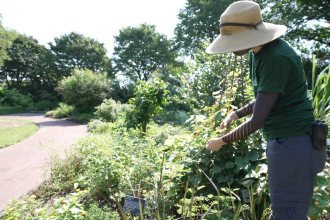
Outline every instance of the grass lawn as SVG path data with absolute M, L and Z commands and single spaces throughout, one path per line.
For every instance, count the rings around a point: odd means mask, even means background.
M 28 121 L 17 120 L 13 119 L 1 118 L 0 116 L 0 148 L 1 148 L 12 145 L 23 140 L 31 135 L 36 132 L 39 128 L 36 123 Z

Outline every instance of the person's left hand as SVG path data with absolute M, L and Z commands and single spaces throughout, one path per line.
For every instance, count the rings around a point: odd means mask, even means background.
M 213 151 L 217 151 L 220 150 L 223 145 L 227 143 L 223 141 L 222 138 L 212 138 L 214 139 L 210 139 L 206 144 L 206 149 L 209 149 Z

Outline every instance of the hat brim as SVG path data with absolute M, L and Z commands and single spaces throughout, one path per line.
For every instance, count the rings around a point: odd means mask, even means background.
M 257 30 L 253 29 L 248 30 L 238 33 L 230 35 L 220 35 L 206 48 L 206 53 L 211 54 L 219 54 L 231 52 L 238 51 L 251 48 L 257 46 L 270 42 L 278 38 L 283 35 L 287 31 L 287 27 L 283 25 L 277 25 L 270 23 L 263 22 L 263 23 L 257 26 Z

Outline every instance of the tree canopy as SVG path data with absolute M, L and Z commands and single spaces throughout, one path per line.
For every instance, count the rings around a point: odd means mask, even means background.
M 288 30 L 285 36 L 285 39 L 295 46 L 305 54 L 316 54 L 318 58 L 324 61 L 329 59 L 330 49 L 330 12 L 329 8 L 330 2 L 329 0 L 259 0 L 258 3 L 262 4 L 268 10 L 264 10 L 263 16 L 265 21 L 279 24 L 283 24 L 287 26 Z
M 219 27 L 220 22 L 219 21 L 221 15 L 230 4 L 234 2 L 233 0 L 187 0 L 184 8 L 179 11 L 181 12 L 177 15 L 180 22 L 175 29 L 175 47 L 180 50 L 186 55 L 193 55 L 196 49 L 201 49 L 200 45 L 201 41 L 206 40 L 211 42 L 218 36 L 220 32 Z
M 2 66 L 5 60 L 11 59 L 10 58 L 7 53 L 6 49 L 7 49 L 11 46 L 13 38 L 14 40 L 16 33 L 17 32 L 4 28 L 2 24 L 2 17 L 0 13 L 0 66 Z
M 75 67 L 82 68 L 86 68 L 94 72 L 107 72 L 110 76 L 112 73 L 112 65 L 110 59 L 106 55 L 107 51 L 103 43 L 101 43 L 94 39 L 89 37 L 86 37 L 82 34 L 76 32 L 72 32 L 69 34 L 65 34 L 58 38 L 54 38 L 55 44 L 49 42 L 50 49 L 56 58 L 55 60 L 58 72 L 60 72 L 65 76 L 69 76 Z
M 1 79 L 6 81 L 8 88 L 20 88 L 24 81 L 31 81 L 36 78 L 41 76 L 39 74 L 39 69 L 41 65 L 40 59 L 42 54 L 46 52 L 46 48 L 38 43 L 38 41 L 32 37 L 27 36 L 22 34 L 18 34 L 18 35 L 14 40 L 10 48 L 9 47 L 6 51 L 11 60 L 6 60 L 0 71 L 0 75 Z
M 171 47 L 171 41 L 164 35 L 156 32 L 154 25 L 142 24 L 136 27 L 128 27 L 121 29 L 119 35 L 115 36 L 114 59 L 116 66 L 116 70 L 122 72 L 126 76 L 133 81 L 141 80 L 148 81 L 150 74 L 159 69 L 165 69 L 170 64 L 176 63 L 175 58 L 176 60 L 177 55 Z

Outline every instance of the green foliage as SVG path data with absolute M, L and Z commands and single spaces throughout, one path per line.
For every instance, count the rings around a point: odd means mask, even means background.
M 81 123 L 87 123 L 91 121 L 94 117 L 95 116 L 91 114 L 81 113 L 83 114 L 79 114 L 74 117 L 73 120 L 78 122 Z
M 104 122 L 100 120 L 96 119 L 97 120 L 93 120 L 88 123 L 88 131 L 90 132 L 95 129 L 98 127 L 96 126 L 103 124 Z
M 55 110 L 46 112 L 45 116 L 48 117 L 53 117 L 60 118 L 69 117 L 74 111 L 74 107 L 69 105 L 65 103 L 59 103 L 59 107 Z
M 159 69 L 166 69 L 169 64 L 176 64 L 177 55 L 171 48 L 171 43 L 165 35 L 160 34 L 155 31 L 155 26 L 146 24 L 141 24 L 136 27 L 128 27 L 121 29 L 119 35 L 115 37 L 115 43 L 114 52 L 116 67 L 117 71 L 121 71 L 127 77 L 134 82 L 140 80 L 148 81 L 150 77 L 150 74 Z
M 73 105 L 82 112 L 92 112 L 94 108 L 98 105 L 102 103 L 103 99 L 110 95 L 109 87 L 110 89 L 110 82 L 106 75 L 101 73 L 94 73 L 90 70 L 86 69 L 81 69 L 75 68 L 71 77 L 67 78 L 63 78 L 56 89 L 58 93 L 62 95 L 65 102 L 70 105 Z
M 24 111 L 22 107 L 20 106 L 16 106 L 12 107 L 0 107 L 0 115 L 11 114 L 20 113 Z
M 330 189 L 330 174 L 327 170 L 318 174 L 316 184 L 314 188 L 314 194 L 312 198 L 311 205 L 308 212 L 308 215 L 313 217 L 313 218 L 317 219 L 321 216 L 327 213 L 330 213 L 330 195 L 327 193 Z
M 36 103 L 35 107 L 36 109 L 41 111 L 48 110 L 52 109 L 54 106 L 54 105 L 51 101 L 45 100 L 41 100 L 43 101 L 38 101 L 40 102 Z
M 23 85 L 25 81 L 34 81 L 40 74 L 39 69 L 41 66 L 41 60 L 42 54 L 47 53 L 47 51 L 45 47 L 39 44 L 37 40 L 32 37 L 27 36 L 22 34 L 18 34 L 18 36 L 14 40 L 10 48 L 7 49 L 7 53 L 10 58 L 10 60 L 5 61 L 3 66 L 1 68 L 0 79 L 5 80 L 9 88 L 15 88 L 19 89 Z
M 108 206 L 99 207 L 99 204 L 95 202 L 91 203 L 93 204 L 88 204 L 88 207 L 86 208 L 87 212 L 87 216 L 83 219 L 90 220 L 102 219 L 107 220 L 119 220 L 121 219 L 116 211 L 112 211 Z
M 111 99 L 104 99 L 101 105 L 94 108 L 98 109 L 97 110 L 94 114 L 100 119 L 105 122 L 112 122 L 116 121 L 120 113 L 126 112 L 130 110 L 132 107 L 131 105 L 125 104 L 121 104 L 120 101 L 117 101 L 117 102 L 110 98 Z
M 223 1 L 213 0 L 204 1 L 196 0 L 188 0 L 186 3 L 184 8 L 179 11 L 178 18 L 181 21 L 177 25 L 175 29 L 175 47 L 180 50 L 186 55 L 195 56 L 196 49 L 206 49 L 199 43 L 205 40 L 211 42 L 219 35 L 219 19 L 221 15 L 228 6 L 235 1 L 229 0 L 221 0 Z
M 4 28 L 2 24 L 2 17 L 0 13 L 0 67 L 3 65 L 5 60 L 10 60 L 10 58 L 8 55 L 6 50 L 11 47 L 12 41 L 16 36 L 16 32 L 9 29 Z
M 154 120 L 161 124 L 166 123 L 171 123 L 175 125 L 177 125 L 184 126 L 186 121 L 189 119 L 189 118 L 186 112 L 177 110 L 175 111 L 171 111 L 164 109 L 160 114 L 153 118 L 153 120 Z
M 127 128 L 140 128 L 144 134 L 146 131 L 147 125 L 152 117 L 158 114 L 163 110 L 162 106 L 166 104 L 168 90 L 166 90 L 167 85 L 168 84 L 159 79 L 148 82 L 142 81 L 141 80 L 137 82 L 137 86 L 134 90 L 135 98 L 130 99 L 129 103 L 133 105 L 133 109 L 131 111 L 127 112 L 126 119 L 127 124 Z
M 297 47 L 305 56 L 311 54 L 317 55 L 318 58 L 324 61 L 329 60 L 330 32 L 329 34 L 330 20 L 330 14 L 329 10 L 326 10 L 329 2 L 321 0 L 315 0 L 311 1 L 305 0 L 258 0 L 257 2 L 265 6 L 261 8 L 268 10 L 264 10 L 263 18 L 268 22 L 285 25 L 289 28 L 284 38 Z
M 0 95 L 0 105 L 5 106 L 20 106 L 24 109 L 25 109 L 33 105 L 33 99 L 31 94 L 24 95 L 19 92 L 16 88 L 10 90 L 6 87 L 8 86 L 3 86 Z
M 63 76 L 67 77 L 71 75 L 71 71 L 76 67 L 83 69 L 88 69 L 94 72 L 106 72 L 108 76 L 113 76 L 112 68 L 112 64 L 110 60 L 106 55 L 107 51 L 103 43 L 101 43 L 94 39 L 86 37 L 82 34 L 76 32 L 72 32 L 68 34 L 65 34 L 58 38 L 56 37 L 54 38 L 55 44 L 49 43 L 51 52 L 55 55 L 55 62 L 57 63 L 58 67 L 56 71 L 63 77 Z
M 26 196 L 21 199 L 17 200 L 17 199 L 12 200 L 12 203 L 5 210 L 2 216 L 0 216 L 0 219 L 24 219 L 28 220 L 43 219 L 66 219 L 70 220 L 83 219 L 88 215 L 86 211 L 84 211 L 84 206 L 79 201 L 88 191 L 79 191 L 76 193 L 71 193 L 66 197 L 61 197 L 55 200 L 54 206 L 52 207 L 50 212 L 48 206 L 42 206 L 42 199 L 36 199 L 35 195 L 30 196 Z
M 313 65 L 312 86 L 312 92 L 314 112 L 316 119 L 325 121 L 330 124 L 330 63 L 328 68 L 325 68 L 316 78 L 315 69 L 316 69 L 315 56 L 313 58 Z

